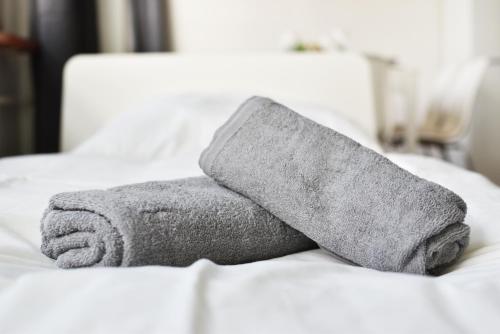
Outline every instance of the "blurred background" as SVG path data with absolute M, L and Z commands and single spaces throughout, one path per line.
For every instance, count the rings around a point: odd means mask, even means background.
M 72 55 L 83 53 L 176 52 L 356 52 L 370 60 L 381 98 L 376 102 L 382 111 L 379 121 L 379 138 L 388 150 L 399 150 L 432 155 L 472 169 L 468 159 L 470 151 L 489 156 L 497 156 L 490 165 L 481 167 L 493 174 L 500 172 L 500 158 L 496 152 L 500 137 L 492 135 L 500 130 L 499 117 L 500 100 L 496 92 L 500 86 L 500 73 L 497 68 L 500 51 L 500 0 L 232 0 L 0 0 L 0 156 L 59 151 L 59 138 L 62 70 L 65 63 Z M 476 117 L 479 108 L 483 116 Z M 469 136 L 474 129 L 477 136 Z

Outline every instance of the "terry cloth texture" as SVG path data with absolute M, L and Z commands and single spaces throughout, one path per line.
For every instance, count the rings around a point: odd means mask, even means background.
M 469 241 L 469 227 L 463 223 L 466 212 L 466 205 L 460 197 L 446 188 L 418 177 L 399 167 L 386 158 L 333 130 L 318 124 L 267 98 L 253 97 L 244 103 L 221 128 L 217 130 L 209 147 L 201 154 L 200 165 L 206 174 L 221 184 L 249 198 L 294 228 L 302 232 L 331 253 L 354 264 L 380 270 L 421 274 L 437 273 L 460 258 Z
M 217 184 L 206 176 L 172 181 L 152 182 L 123 186 L 106 190 L 94 190 L 58 194 L 52 197 L 41 223 L 42 241 L 41 251 L 49 257 L 57 260 L 57 265 L 62 268 L 71 268 L 93 266 L 131 266 L 154 265 L 186 266 L 201 258 L 209 259 L 219 264 L 238 264 L 277 257 L 318 247 L 315 243 L 301 233 L 290 227 L 250 200 Z

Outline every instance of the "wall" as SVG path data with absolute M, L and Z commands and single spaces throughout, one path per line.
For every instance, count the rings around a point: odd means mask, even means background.
M 500 185 L 500 151 L 497 146 L 500 141 L 500 95 L 498 94 L 500 83 L 500 0 L 474 0 L 473 21 L 474 19 L 473 32 L 473 46 L 471 52 L 473 56 L 492 56 L 496 58 L 486 75 L 481 88 L 474 112 L 475 115 L 470 138 L 471 143 L 471 155 L 473 167 L 478 171 L 487 176 L 493 181 Z
M 99 48 L 101 52 L 111 53 L 128 52 L 133 51 L 133 46 L 130 15 L 128 5 L 128 0 L 97 0 L 98 27 L 99 29 Z
M 379 54 L 396 57 L 403 62 L 422 68 L 434 68 L 438 63 L 439 56 L 440 0 L 303 0 L 170 0 L 172 36 L 175 50 L 193 52 L 202 51 L 215 51 L 276 50 L 280 48 L 280 39 L 287 33 L 294 32 L 308 39 L 317 39 L 329 34 L 335 28 L 340 28 L 348 32 L 354 48 Z
M 473 53 L 474 45 L 474 9 L 473 0 L 442 0 L 441 7 L 441 57 L 440 62 L 443 64 L 452 64 L 461 62 L 471 57 Z
M 474 5 L 473 15 L 474 21 L 474 30 L 473 55 L 480 56 L 500 56 L 500 0 L 472 0 Z
M 165 0 L 167 3 L 171 38 L 174 50 L 182 52 L 222 52 L 271 51 L 280 50 L 283 37 L 292 33 L 308 40 L 321 40 L 330 35 L 334 29 L 343 29 L 348 35 L 353 49 L 394 58 L 407 67 L 415 69 L 418 75 L 418 109 L 422 110 L 434 78 L 443 63 L 460 61 L 472 54 L 472 0 L 265 0 Z M 125 7 L 127 0 L 99 0 L 102 49 L 107 52 L 124 52 L 132 49 L 124 31 L 129 23 Z M 477 0 L 481 1 L 500 2 L 499 0 Z
M 424 97 L 428 95 L 433 78 L 440 65 L 442 54 L 441 44 L 442 16 L 442 0 L 271 0 L 169 0 L 170 9 L 171 31 L 174 50 L 182 52 L 227 51 L 271 51 L 280 49 L 280 42 L 285 35 L 293 32 L 304 39 L 319 40 L 331 34 L 332 30 L 340 28 L 348 34 L 353 49 L 394 58 L 408 68 L 416 70 L 417 76 L 417 113 L 421 115 L 426 102 Z

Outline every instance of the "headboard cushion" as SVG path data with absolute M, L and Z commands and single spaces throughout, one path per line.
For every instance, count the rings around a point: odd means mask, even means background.
M 70 150 L 89 137 L 113 117 L 148 97 L 176 93 L 214 93 L 259 95 L 268 96 L 277 100 L 291 98 L 333 107 L 373 136 L 376 132 L 374 102 L 371 71 L 368 62 L 358 55 L 347 53 L 309 54 L 280 53 L 266 54 L 186 54 L 162 53 L 142 55 L 131 54 L 115 55 L 82 55 L 72 58 L 65 67 L 64 77 L 62 133 L 62 151 Z

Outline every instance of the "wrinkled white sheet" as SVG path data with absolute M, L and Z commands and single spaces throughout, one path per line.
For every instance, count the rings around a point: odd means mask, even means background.
M 310 251 L 272 260 L 236 266 L 219 266 L 203 259 L 186 268 L 157 267 L 60 270 L 40 252 L 39 221 L 50 197 L 57 192 L 109 187 L 129 183 L 202 175 L 196 163 L 201 150 L 206 147 L 214 130 L 223 122 L 241 101 L 233 98 L 182 97 L 156 99 L 110 123 L 71 154 L 47 155 L 0 159 L 0 334 L 15 333 L 244 333 L 498 333 L 500 329 L 500 189 L 482 177 L 436 160 L 416 156 L 390 155 L 392 160 L 415 173 L 452 189 L 464 198 L 468 205 L 467 223 L 472 227 L 471 244 L 462 261 L 449 273 L 438 278 L 379 272 L 343 264 L 319 250 Z M 317 121 L 334 128 L 377 150 L 378 146 L 352 125 L 328 110 L 297 105 L 296 109 Z
M 133 162 L 109 158 L 99 158 L 67 154 L 0 159 L 0 333 L 498 333 L 500 326 L 500 189 L 478 175 L 432 159 L 413 156 L 391 155 L 391 159 L 418 174 L 449 187 L 464 197 L 469 207 L 467 222 L 472 228 L 471 246 L 460 264 L 449 273 L 438 278 L 379 272 L 343 264 L 319 250 L 310 251 L 272 260 L 236 266 L 219 266 L 203 259 L 186 268 L 157 267 L 60 270 L 39 252 L 39 220 L 50 196 L 61 191 L 108 187 L 125 183 L 181 177 L 201 174 L 192 157 L 179 157 L 166 161 Z

